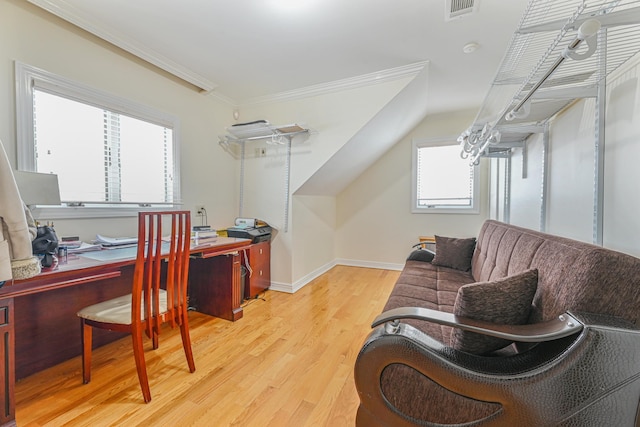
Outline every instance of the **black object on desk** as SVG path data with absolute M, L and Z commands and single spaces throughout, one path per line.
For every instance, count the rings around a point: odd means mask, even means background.
M 270 241 L 271 235 L 272 230 L 270 226 L 265 226 L 261 227 L 231 227 L 227 229 L 227 233 L 228 237 L 242 238 L 251 239 L 252 243 L 257 243 L 261 242 Z
M 251 218 L 235 218 L 235 226 L 227 228 L 227 233 L 228 237 L 251 239 L 252 243 L 257 243 L 269 241 L 271 240 L 272 229 L 266 222 Z

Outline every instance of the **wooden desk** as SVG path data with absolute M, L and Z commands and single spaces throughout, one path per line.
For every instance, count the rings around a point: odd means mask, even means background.
M 131 292 L 135 258 L 101 261 L 77 255 L 69 255 L 67 263 L 60 263 L 56 270 L 44 272 L 30 279 L 5 284 L 0 291 L 0 425 L 5 426 L 15 425 L 15 409 L 14 388 L 16 380 L 81 354 L 80 328 L 76 313 L 82 307 Z M 242 318 L 241 297 L 241 275 L 240 258 L 237 253 L 250 247 L 251 241 L 247 239 L 220 237 L 215 242 L 192 247 L 191 254 L 189 288 L 198 294 L 204 308 L 202 312 L 232 320 Z M 99 346 L 118 339 L 124 335 L 112 332 L 96 330 L 94 334 L 94 345 Z M 213 286 L 216 291 L 208 291 Z

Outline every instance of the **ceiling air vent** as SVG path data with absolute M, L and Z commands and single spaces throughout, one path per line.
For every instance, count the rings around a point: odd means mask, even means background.
M 479 0 L 445 0 L 445 21 L 453 20 L 472 13 L 476 11 L 478 6 Z

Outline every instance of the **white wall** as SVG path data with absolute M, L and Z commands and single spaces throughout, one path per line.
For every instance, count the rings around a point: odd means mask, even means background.
M 553 120 L 550 131 L 547 217 L 547 232 L 564 236 L 583 241 L 592 241 L 593 227 L 594 149 L 595 145 L 594 110 L 595 101 L 590 99 L 580 101 Z
M 292 219 L 293 253 L 292 251 L 293 267 L 292 275 L 294 291 L 333 265 L 336 257 L 335 252 L 336 217 L 336 198 L 328 196 L 303 196 L 293 195 L 292 210 L 294 214 Z
M 24 1 L 16 0 L 3 0 L 0 5 L 0 136 L 13 166 L 17 164 L 15 116 L 14 60 L 19 61 L 80 82 L 121 97 L 170 113 L 180 118 L 182 190 L 184 208 L 193 210 L 195 204 L 206 205 L 209 221 L 214 227 L 223 228 L 232 224 L 237 203 L 237 164 L 229 161 L 228 157 L 217 144 L 217 136 L 232 119 L 232 107 L 199 93 L 198 89 L 126 53 Z M 134 217 L 107 220 L 57 220 L 55 224 L 58 235 L 78 235 L 85 240 L 94 239 L 96 233 L 111 235 L 135 234 L 137 223 Z
M 640 190 L 638 184 L 640 180 L 640 168 L 638 164 L 640 157 L 640 91 L 638 80 L 640 73 L 640 61 L 609 79 L 606 121 L 606 143 L 605 164 L 603 245 L 608 247 L 640 257 L 640 220 L 638 214 L 640 210 Z
M 334 261 L 333 242 L 335 230 L 328 227 L 335 222 L 334 201 L 332 197 L 292 197 L 297 189 L 368 122 L 409 83 L 410 77 L 399 80 L 294 100 L 257 105 L 241 108 L 239 122 L 245 122 L 264 119 L 275 125 L 296 123 L 310 127 L 314 131 L 306 141 L 293 140 L 291 157 L 288 224 L 285 232 L 286 182 L 286 147 L 261 143 L 247 143 L 245 168 L 243 216 L 263 219 L 278 230 L 272 241 L 272 282 L 275 289 L 292 291 L 300 280 L 310 277 L 318 268 L 329 265 Z M 266 156 L 255 158 L 255 148 L 266 147 Z
M 499 221 L 507 222 L 508 213 L 509 209 L 508 202 L 506 195 L 507 187 L 507 181 L 506 180 L 509 175 L 506 159 L 496 158 L 491 158 L 489 162 L 490 173 L 489 184 L 489 217 Z
M 518 148 L 514 149 L 511 161 L 511 202 L 509 212 L 510 223 L 535 230 L 540 230 L 542 201 L 543 135 L 535 134 L 528 139 L 524 149 Z
M 640 92 L 638 86 L 640 60 L 628 64 L 607 79 L 606 115 L 604 132 L 605 138 L 604 150 L 603 223 L 602 228 L 603 246 L 640 257 L 640 222 L 636 213 L 640 211 L 640 195 L 637 184 L 640 180 L 640 169 L 635 164 L 640 155 Z M 595 181 L 595 99 L 577 101 L 550 122 L 547 188 L 548 193 L 546 216 L 547 232 L 593 243 L 594 239 Z M 520 175 L 521 150 L 514 150 L 512 161 L 511 223 L 535 229 L 539 228 L 535 214 L 539 212 L 541 200 L 542 154 L 542 136 L 530 137 L 527 143 L 527 178 L 522 179 Z
M 476 110 L 429 116 L 407 136 L 350 185 L 337 198 L 337 222 L 336 253 L 339 261 L 356 265 L 398 268 L 402 265 L 412 246 L 421 235 L 439 235 L 455 237 L 477 236 L 480 226 L 488 216 L 488 161 L 484 158 L 481 163 L 481 201 L 479 214 L 411 214 L 411 175 L 412 139 L 431 139 L 457 136 L 474 120 Z

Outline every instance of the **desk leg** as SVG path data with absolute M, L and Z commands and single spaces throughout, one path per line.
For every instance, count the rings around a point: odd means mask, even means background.
M 14 321 L 14 303 L 13 299 L 9 299 L 0 301 L 0 361 L 0 401 L 2 405 L 0 409 L 0 423 L 3 427 L 16 425 L 15 416 L 15 344 Z
M 200 312 L 232 321 L 242 318 L 243 312 L 241 305 L 241 262 L 239 254 L 229 254 L 206 258 L 196 258 L 191 260 L 189 270 L 189 291 L 190 305 Z

